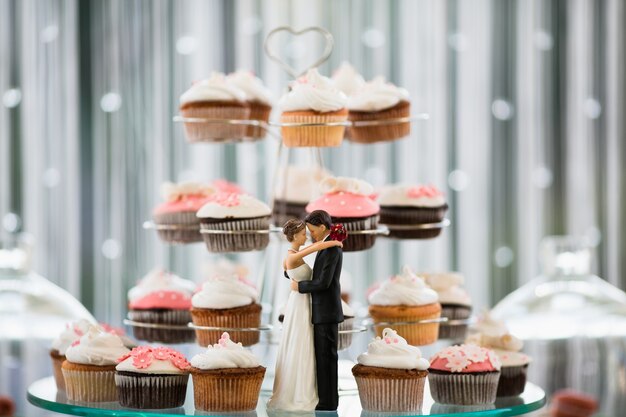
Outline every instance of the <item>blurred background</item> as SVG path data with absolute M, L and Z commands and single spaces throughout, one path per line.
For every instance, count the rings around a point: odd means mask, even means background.
M 0 226 L 7 232 L 26 231 L 35 238 L 32 268 L 79 299 L 98 320 L 120 325 L 126 313 L 126 290 L 153 267 L 159 264 L 186 278 L 200 281 L 203 262 L 214 260 L 202 245 L 171 248 L 141 226 L 160 199 L 159 188 L 163 181 L 228 179 L 268 202 L 279 142 L 270 137 L 259 143 L 235 145 L 188 145 L 181 125 L 173 122 L 180 94 L 195 80 L 208 77 L 212 71 L 253 70 L 279 97 L 290 78 L 262 52 L 265 35 L 278 25 L 321 26 L 333 33 L 336 43 L 331 57 L 320 69 L 326 76 L 347 60 L 368 79 L 381 75 L 410 91 L 414 112 L 428 112 L 430 120 L 414 123 L 411 137 L 394 143 L 368 146 L 345 143 L 341 148 L 322 151 L 325 164 L 335 174 L 363 178 L 377 186 L 392 182 L 431 183 L 446 191 L 452 224 L 438 240 L 395 242 L 380 239 L 372 251 L 347 255 L 344 267 L 352 275 L 351 292 L 358 301 L 371 283 L 398 272 L 404 263 L 420 271 L 455 270 L 463 273 L 476 310 L 492 305 L 540 273 L 539 242 L 547 235 L 583 235 L 594 249 L 591 271 L 619 288 L 626 288 L 624 247 L 621 237 L 626 231 L 626 143 L 624 139 L 625 4 L 619 0 L 475 0 L 263 1 L 259 0 L 157 1 L 0 0 Z M 279 280 L 282 249 L 277 245 L 266 252 L 231 256 L 249 267 L 252 277 Z M 302 66 L 314 60 L 322 46 L 307 37 L 281 40 L 281 50 L 288 59 Z M 291 161 L 305 164 L 311 155 L 293 151 Z

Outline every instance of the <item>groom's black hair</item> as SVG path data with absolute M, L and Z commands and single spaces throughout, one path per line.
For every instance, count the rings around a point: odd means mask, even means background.
M 326 211 L 322 210 L 315 210 L 307 215 L 305 218 L 305 222 L 316 226 L 324 225 L 329 231 L 332 226 L 332 219 L 330 215 Z

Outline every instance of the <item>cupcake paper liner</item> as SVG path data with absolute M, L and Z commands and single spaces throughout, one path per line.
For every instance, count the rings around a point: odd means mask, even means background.
M 281 127 L 281 133 L 285 147 L 336 147 L 341 145 L 344 136 L 345 126 L 299 126 L 295 127 Z M 347 119 L 347 112 L 316 113 L 312 111 L 310 112 L 299 112 L 283 113 L 280 119 L 281 123 L 318 123 L 345 122 Z
M 518 396 L 524 392 L 527 378 L 528 363 L 527 365 L 501 367 L 501 374 L 498 385 L 497 392 L 497 397 Z
M 338 344 L 337 350 L 344 350 L 350 347 L 352 342 L 353 334 L 351 333 L 339 333 Z M 354 323 L 354 318 L 345 318 L 343 322 L 339 323 L 338 328 L 339 331 L 352 330 Z
M 380 218 L 380 223 L 389 226 L 390 232 L 389 237 L 403 239 L 427 239 L 436 237 L 440 235 L 442 230 L 441 227 L 429 229 L 394 229 L 393 226 L 410 226 L 422 224 L 438 223 L 442 221 L 448 208 L 447 203 L 444 206 L 432 208 L 410 207 L 381 207 Z
M 376 234 L 351 234 L 352 231 L 375 230 L 378 226 L 378 215 L 371 216 L 361 219 L 354 219 L 332 218 L 333 223 L 339 223 L 343 224 L 348 234 L 348 238 L 343 241 L 343 252 L 349 252 L 365 250 L 370 248 L 374 245 L 376 238 Z
M 468 329 L 468 324 L 460 324 L 452 325 L 445 323 L 440 323 L 439 335 L 439 339 L 449 339 L 454 341 L 463 340 L 467 337 Z M 471 308 L 467 306 L 455 305 L 450 305 L 442 304 L 442 310 L 441 317 L 445 317 L 451 320 L 464 320 L 469 318 L 471 314 Z
M 139 374 L 132 375 L 128 372 L 121 373 L 117 372 L 115 376 L 115 382 L 117 389 L 117 393 L 120 404 L 125 407 L 144 409 L 154 409 L 175 408 L 184 405 L 189 376 L 187 374 L 179 375 L 161 375 Z
M 83 402 L 108 402 L 117 401 L 117 393 L 115 383 L 115 371 L 85 371 L 62 369 L 66 385 L 66 394 L 68 399 L 72 401 Z
M 186 310 L 149 309 L 151 310 L 130 310 L 128 314 L 130 320 L 144 323 L 163 324 L 182 326 L 187 325 L 191 320 L 191 313 Z M 133 334 L 136 339 L 150 342 L 171 343 L 180 343 L 193 342 L 195 338 L 193 329 L 186 330 L 149 328 L 136 326 L 133 326 Z
M 265 371 L 265 367 L 255 368 L 236 368 L 226 370 L 202 371 L 192 370 L 195 409 L 205 411 L 243 411 L 252 410 L 256 408 Z
M 257 120 L 265 122 L 268 122 L 272 108 L 265 104 L 254 102 L 250 103 L 250 109 L 249 120 Z M 255 126 L 248 126 L 246 131 L 246 135 L 251 138 L 259 139 L 264 138 L 266 134 L 266 130 L 264 128 Z
M 431 370 L 428 375 L 429 384 L 432 397 L 436 402 L 445 404 L 468 405 L 491 404 L 495 402 L 500 372 L 468 373 L 442 373 Z
M 410 324 L 397 324 L 399 325 L 390 324 L 376 325 L 376 323 L 414 322 L 420 320 L 435 319 L 440 317 L 440 311 L 427 310 L 426 314 L 420 313 L 419 310 L 413 315 L 404 315 L 397 310 L 398 306 L 389 306 L 389 310 L 383 306 L 376 306 L 374 311 L 370 305 L 370 314 L 374 322 L 374 330 L 377 336 L 381 336 L 385 327 L 393 327 L 399 335 L 406 339 L 407 343 L 416 346 L 421 346 L 428 345 L 437 341 L 440 326 L 439 322 L 423 324 L 418 323 Z M 409 307 L 408 314 L 413 308 Z
M 396 140 L 410 135 L 410 122 L 375 125 L 356 127 L 349 127 L 346 131 L 346 136 L 350 141 L 358 143 L 366 144 Z M 359 112 L 349 111 L 349 120 L 353 122 L 366 121 L 380 121 L 408 117 L 410 116 L 410 103 L 406 102 L 400 102 L 394 107 L 380 111 L 372 112 Z
M 256 328 L 260 327 L 261 321 L 261 305 L 255 304 L 252 306 L 246 306 L 239 308 L 230 309 L 232 314 L 220 314 L 220 311 L 216 309 L 207 309 L 193 308 L 191 312 L 193 323 L 200 326 L 228 328 Z M 233 342 L 241 342 L 243 346 L 250 346 L 259 342 L 260 338 L 260 331 L 228 331 Z M 197 343 L 202 346 L 212 345 L 218 341 L 224 331 L 222 330 L 203 330 L 195 329 L 196 335 Z M 237 312 L 238 309 L 243 311 Z
M 290 219 L 304 219 L 306 215 L 306 203 L 296 203 L 288 202 L 284 200 L 275 199 L 273 203 L 273 209 L 272 218 L 273 222 L 276 226 L 281 227 Z
M 53 369 L 53 374 L 56 384 L 58 390 L 66 390 L 62 369 L 62 364 L 67 358 L 63 355 L 59 355 L 58 351 L 54 350 L 50 352 Z
M 175 230 L 157 230 L 158 236 L 164 241 L 172 243 L 193 243 L 202 241 L 202 236 L 200 233 L 200 222 L 196 215 L 196 211 L 191 212 L 186 212 L 166 213 L 154 215 L 153 220 L 156 225 L 169 225 L 182 227 L 181 229 Z M 190 229 L 189 226 L 195 226 L 195 229 Z
M 422 405 L 425 383 L 428 372 L 424 371 L 417 373 L 406 373 L 402 370 L 367 367 L 362 365 L 356 365 L 353 369 L 353 373 L 357 384 L 361 405 L 364 410 L 380 412 L 406 412 L 411 411 L 420 413 Z M 380 371 L 373 374 L 362 374 L 364 369 L 377 369 Z M 388 376 L 381 376 L 380 373 L 389 372 Z
M 210 142 L 219 142 L 234 139 L 240 139 L 246 136 L 248 125 L 232 125 L 224 123 L 198 123 L 186 122 L 184 124 L 186 137 L 189 143 Z M 182 116 L 192 118 L 223 119 L 244 120 L 249 119 L 250 109 L 247 107 L 222 104 L 224 105 L 208 105 L 204 107 L 190 107 L 181 110 Z
M 203 238 L 209 251 L 218 253 L 233 252 L 244 252 L 264 249 L 269 243 L 269 234 L 265 233 L 251 233 L 249 234 L 203 234 Z M 240 219 L 228 221 L 204 222 L 201 223 L 201 229 L 206 230 L 233 231 L 260 230 L 268 230 L 270 216 L 265 217 L 246 219 Z

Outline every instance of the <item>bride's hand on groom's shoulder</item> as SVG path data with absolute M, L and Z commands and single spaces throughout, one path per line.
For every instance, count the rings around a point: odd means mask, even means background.
M 294 291 L 298 292 L 298 282 L 294 280 L 291 280 L 290 286 L 291 284 L 291 290 Z

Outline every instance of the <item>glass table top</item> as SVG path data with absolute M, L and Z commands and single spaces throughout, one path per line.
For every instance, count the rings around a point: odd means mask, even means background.
M 256 411 L 237 413 L 213 413 L 198 411 L 194 409 L 192 383 L 190 378 L 185 405 L 176 409 L 156 410 L 141 410 L 124 408 L 117 402 L 101 403 L 73 403 L 68 400 L 63 392 L 58 392 L 53 377 L 49 377 L 37 381 L 29 387 L 27 398 L 33 405 L 50 411 L 67 414 L 81 416 L 155 417 L 213 415 L 218 415 L 244 417 L 270 417 L 278 415 L 272 412 L 268 413 L 265 406 L 270 394 L 266 389 L 262 391 Z M 524 393 L 518 397 L 499 398 L 494 405 L 480 406 L 458 406 L 435 403 L 430 395 L 427 381 L 424 396 L 424 401 L 421 416 L 436 415 L 442 417 L 462 416 L 467 417 L 505 417 L 521 415 L 541 408 L 545 402 L 545 394 L 542 389 L 531 383 L 527 383 Z M 371 413 L 361 409 L 359 398 L 353 391 L 346 391 L 340 397 L 338 417 L 379 417 L 384 415 L 393 416 L 395 413 Z M 293 415 L 299 417 L 314 416 L 316 413 L 293 413 L 281 412 L 279 417 L 286 417 Z M 334 416 L 333 412 L 318 413 L 318 416 Z

